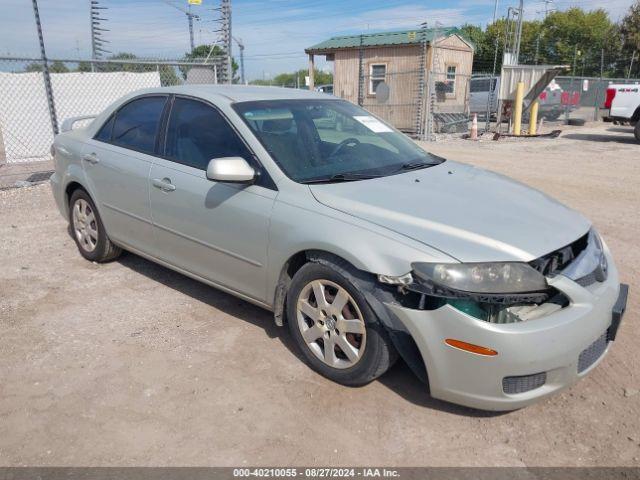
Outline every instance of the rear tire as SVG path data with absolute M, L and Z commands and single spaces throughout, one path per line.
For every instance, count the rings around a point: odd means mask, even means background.
M 306 361 L 314 370 L 331 380 L 347 386 L 360 386 L 368 383 L 385 373 L 398 356 L 386 331 L 362 295 L 350 280 L 336 270 L 324 264 L 307 263 L 293 277 L 287 296 L 287 319 L 290 332 Z
M 113 244 L 107 235 L 99 213 L 93 201 L 86 191 L 82 189 L 77 189 L 72 193 L 69 203 L 69 220 L 72 235 L 80 253 L 85 259 L 101 263 L 113 260 L 119 256 L 122 252 L 121 248 Z

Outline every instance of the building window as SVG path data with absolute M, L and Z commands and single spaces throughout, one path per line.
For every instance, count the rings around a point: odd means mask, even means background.
M 446 75 L 446 87 L 447 85 L 446 93 L 450 95 L 455 95 L 456 78 L 456 74 L 457 68 L 455 65 L 448 65 Z
M 376 95 L 376 90 L 379 84 L 385 82 L 386 76 L 386 64 L 371 64 L 369 74 L 370 74 L 369 87 L 369 95 Z

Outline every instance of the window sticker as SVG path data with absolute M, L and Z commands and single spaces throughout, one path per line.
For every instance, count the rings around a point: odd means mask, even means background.
M 374 117 L 370 116 L 354 116 L 353 118 L 360 123 L 366 127 L 370 130 L 376 133 L 383 133 L 392 132 L 392 129 L 387 126 Z

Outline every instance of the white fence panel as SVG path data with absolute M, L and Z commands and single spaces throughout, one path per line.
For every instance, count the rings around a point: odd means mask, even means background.
M 6 163 L 46 160 L 50 157 L 49 151 L 53 137 L 43 81 L 42 72 L 10 73 L 0 72 L 0 138 L 3 144 Z M 76 72 L 51 74 L 52 87 L 59 125 L 67 118 L 75 116 L 98 114 L 115 100 L 133 91 L 145 88 L 161 86 L 159 71 L 138 73 L 134 72 Z

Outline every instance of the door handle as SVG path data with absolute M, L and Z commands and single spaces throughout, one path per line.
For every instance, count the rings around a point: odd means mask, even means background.
M 94 153 L 90 153 L 92 154 L 87 154 L 82 157 L 82 159 L 88 162 L 88 163 L 95 164 L 99 163 L 99 160 L 96 154 Z
M 168 178 L 164 178 L 162 179 L 153 179 L 152 182 L 153 186 L 162 190 L 162 191 L 169 192 L 175 191 L 176 189 L 175 185 L 172 184 L 170 179 Z

